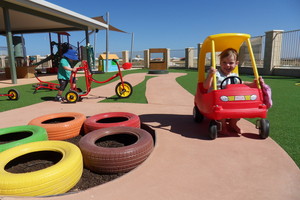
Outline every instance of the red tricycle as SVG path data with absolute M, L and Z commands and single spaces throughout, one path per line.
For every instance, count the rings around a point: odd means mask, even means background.
M 211 35 L 204 40 L 198 57 L 199 61 L 198 72 L 198 82 L 197 89 L 194 101 L 194 106 L 193 113 L 194 121 L 199 122 L 203 121 L 204 117 L 210 119 L 209 128 L 209 135 L 212 140 L 216 138 L 221 127 L 219 120 L 223 119 L 238 118 L 262 118 L 257 121 L 256 128 L 258 128 L 260 137 L 265 140 L 269 135 L 269 122 L 266 118 L 268 109 L 264 102 L 264 98 L 260 83 L 255 61 L 250 41 L 250 34 L 230 33 L 225 33 L 223 34 Z M 253 71 L 256 81 L 256 87 L 253 88 L 243 84 L 239 77 L 226 77 L 229 78 L 239 79 L 239 84 L 231 84 L 223 87 L 221 83 L 221 89 L 217 89 L 216 76 L 215 74 L 213 77 L 212 91 L 208 92 L 203 86 L 205 79 L 205 59 L 207 53 L 211 53 L 211 63 L 213 68 L 216 69 L 216 64 L 215 60 L 216 56 L 216 52 L 220 52 L 228 48 L 232 48 L 239 50 L 244 41 L 247 44 L 249 53 L 251 59 Z M 234 73 L 238 74 L 238 67 L 235 66 Z M 233 83 L 236 81 L 230 81 Z
M 123 78 L 121 70 L 119 65 L 117 61 L 113 59 L 112 61 L 116 63 L 118 68 L 118 71 L 111 77 L 106 80 L 102 81 L 95 80 L 93 77 L 93 74 L 97 74 L 97 72 L 92 72 L 94 71 L 90 70 L 87 61 L 82 61 L 81 67 L 76 68 L 76 72 L 72 72 L 70 79 L 70 84 L 71 86 L 70 91 L 67 92 L 65 96 L 65 100 L 69 103 L 75 103 L 80 100 L 82 100 L 82 96 L 87 96 L 91 90 L 91 86 L 92 82 L 98 83 L 101 84 L 106 83 L 116 78 L 116 77 L 120 77 L 121 82 L 118 83 L 115 88 L 116 95 L 120 98 L 129 98 L 133 91 L 132 85 L 130 83 L 123 81 Z M 79 70 L 83 70 L 84 71 L 86 87 L 86 91 L 83 92 L 80 88 L 76 88 L 76 87 L 73 83 L 74 78 L 76 78 L 76 75 Z M 132 65 L 131 63 L 124 63 L 122 66 L 123 69 L 130 69 Z
M 10 99 L 8 100 L 18 100 L 20 95 L 19 96 L 19 92 L 15 89 L 10 89 L 7 94 L 0 94 L 0 96 L 6 96 Z

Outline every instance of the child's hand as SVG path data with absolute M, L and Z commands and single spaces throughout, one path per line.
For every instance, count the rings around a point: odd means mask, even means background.
M 217 69 L 216 69 L 212 67 L 211 67 L 208 72 L 211 76 L 217 72 Z

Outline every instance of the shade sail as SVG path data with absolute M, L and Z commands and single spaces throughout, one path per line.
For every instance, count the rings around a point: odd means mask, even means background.
M 20 33 L 32 33 L 43 32 L 64 31 L 87 30 L 96 30 L 107 29 L 108 25 L 100 21 L 90 18 L 67 9 L 48 2 L 43 0 L 0 0 L 0 34 L 5 34 L 5 29 L 4 14 L 3 9 L 8 9 L 9 13 L 9 18 L 11 26 L 11 31 L 13 34 Z

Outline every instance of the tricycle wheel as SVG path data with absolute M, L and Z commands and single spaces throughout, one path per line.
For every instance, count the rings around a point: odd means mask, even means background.
M 194 121 L 199 123 L 203 121 L 204 117 L 200 112 L 198 108 L 196 107 L 198 106 L 194 106 L 193 111 L 193 115 Z
M 130 97 L 133 91 L 133 89 L 130 83 L 126 82 L 123 82 L 123 85 L 122 82 L 119 82 L 116 86 L 115 91 L 116 93 L 119 98 L 126 98 Z
M 10 89 L 8 92 L 8 96 L 10 100 L 18 100 L 19 98 L 19 92 L 18 91 L 14 89 Z
M 259 136 L 263 139 L 264 139 L 268 138 L 269 134 L 269 121 L 266 119 L 261 119 L 259 120 L 258 121 L 257 127 L 259 130 Z
M 217 138 L 218 128 L 217 122 L 215 120 L 211 120 L 209 124 L 209 137 L 213 140 Z
M 79 96 L 77 92 L 75 91 L 68 91 L 65 96 L 66 101 L 69 103 L 75 103 L 79 100 Z

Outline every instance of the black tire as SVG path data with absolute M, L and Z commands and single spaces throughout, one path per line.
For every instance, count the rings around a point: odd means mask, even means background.
M 209 137 L 213 140 L 217 138 L 218 132 L 218 126 L 216 121 L 215 120 L 211 120 L 209 124 Z
M 9 94 L 8 98 L 11 100 L 18 100 L 20 96 L 18 91 L 14 89 L 10 89 L 8 92 L 8 96 Z
M 203 121 L 204 117 L 200 112 L 198 108 L 196 107 L 198 106 L 194 106 L 193 111 L 193 117 L 195 122 L 199 123 Z
M 79 96 L 77 92 L 75 91 L 68 91 L 65 96 L 66 101 L 69 103 L 77 103 L 75 102 L 79 101 Z
M 148 74 L 167 74 L 170 73 L 166 70 L 150 70 L 149 69 Z
M 127 98 L 131 96 L 133 91 L 133 88 L 131 84 L 127 82 L 123 82 L 123 84 L 122 86 L 122 82 L 120 82 L 116 85 L 115 90 L 115 92 L 118 97 L 121 98 Z M 124 84 L 124 89 L 123 87 Z
M 260 119 L 259 132 L 259 134 L 260 138 L 265 139 L 269 137 L 269 125 L 270 127 L 269 122 L 267 119 Z
M 48 140 L 47 130 L 43 128 L 43 127 L 31 125 L 25 125 L 23 126 L 16 126 L 4 128 L 0 129 L 0 141 L 8 141 L 5 143 L 1 143 L 0 146 L 0 152 L 4 151 L 13 147 L 18 146 L 22 144 L 31 143 L 31 142 Z
M 107 113 L 103 113 L 92 116 L 85 120 L 84 125 L 84 130 L 85 134 L 95 130 L 105 128 L 118 126 L 122 126 L 140 128 L 141 123 L 140 120 L 139 116 L 132 113 L 124 112 L 109 112 Z
M 135 168 L 147 159 L 153 149 L 154 145 L 153 139 L 150 133 L 142 129 L 135 128 L 131 127 L 111 127 L 93 131 L 81 138 L 79 142 L 79 147 L 82 153 L 84 162 L 84 166 L 92 171 L 99 173 L 120 173 L 127 172 Z M 113 136 L 121 138 L 124 138 L 125 135 L 135 138 L 133 142 L 131 142 L 124 146 L 120 147 L 109 148 L 96 145 L 96 142 L 105 137 L 109 136 Z

